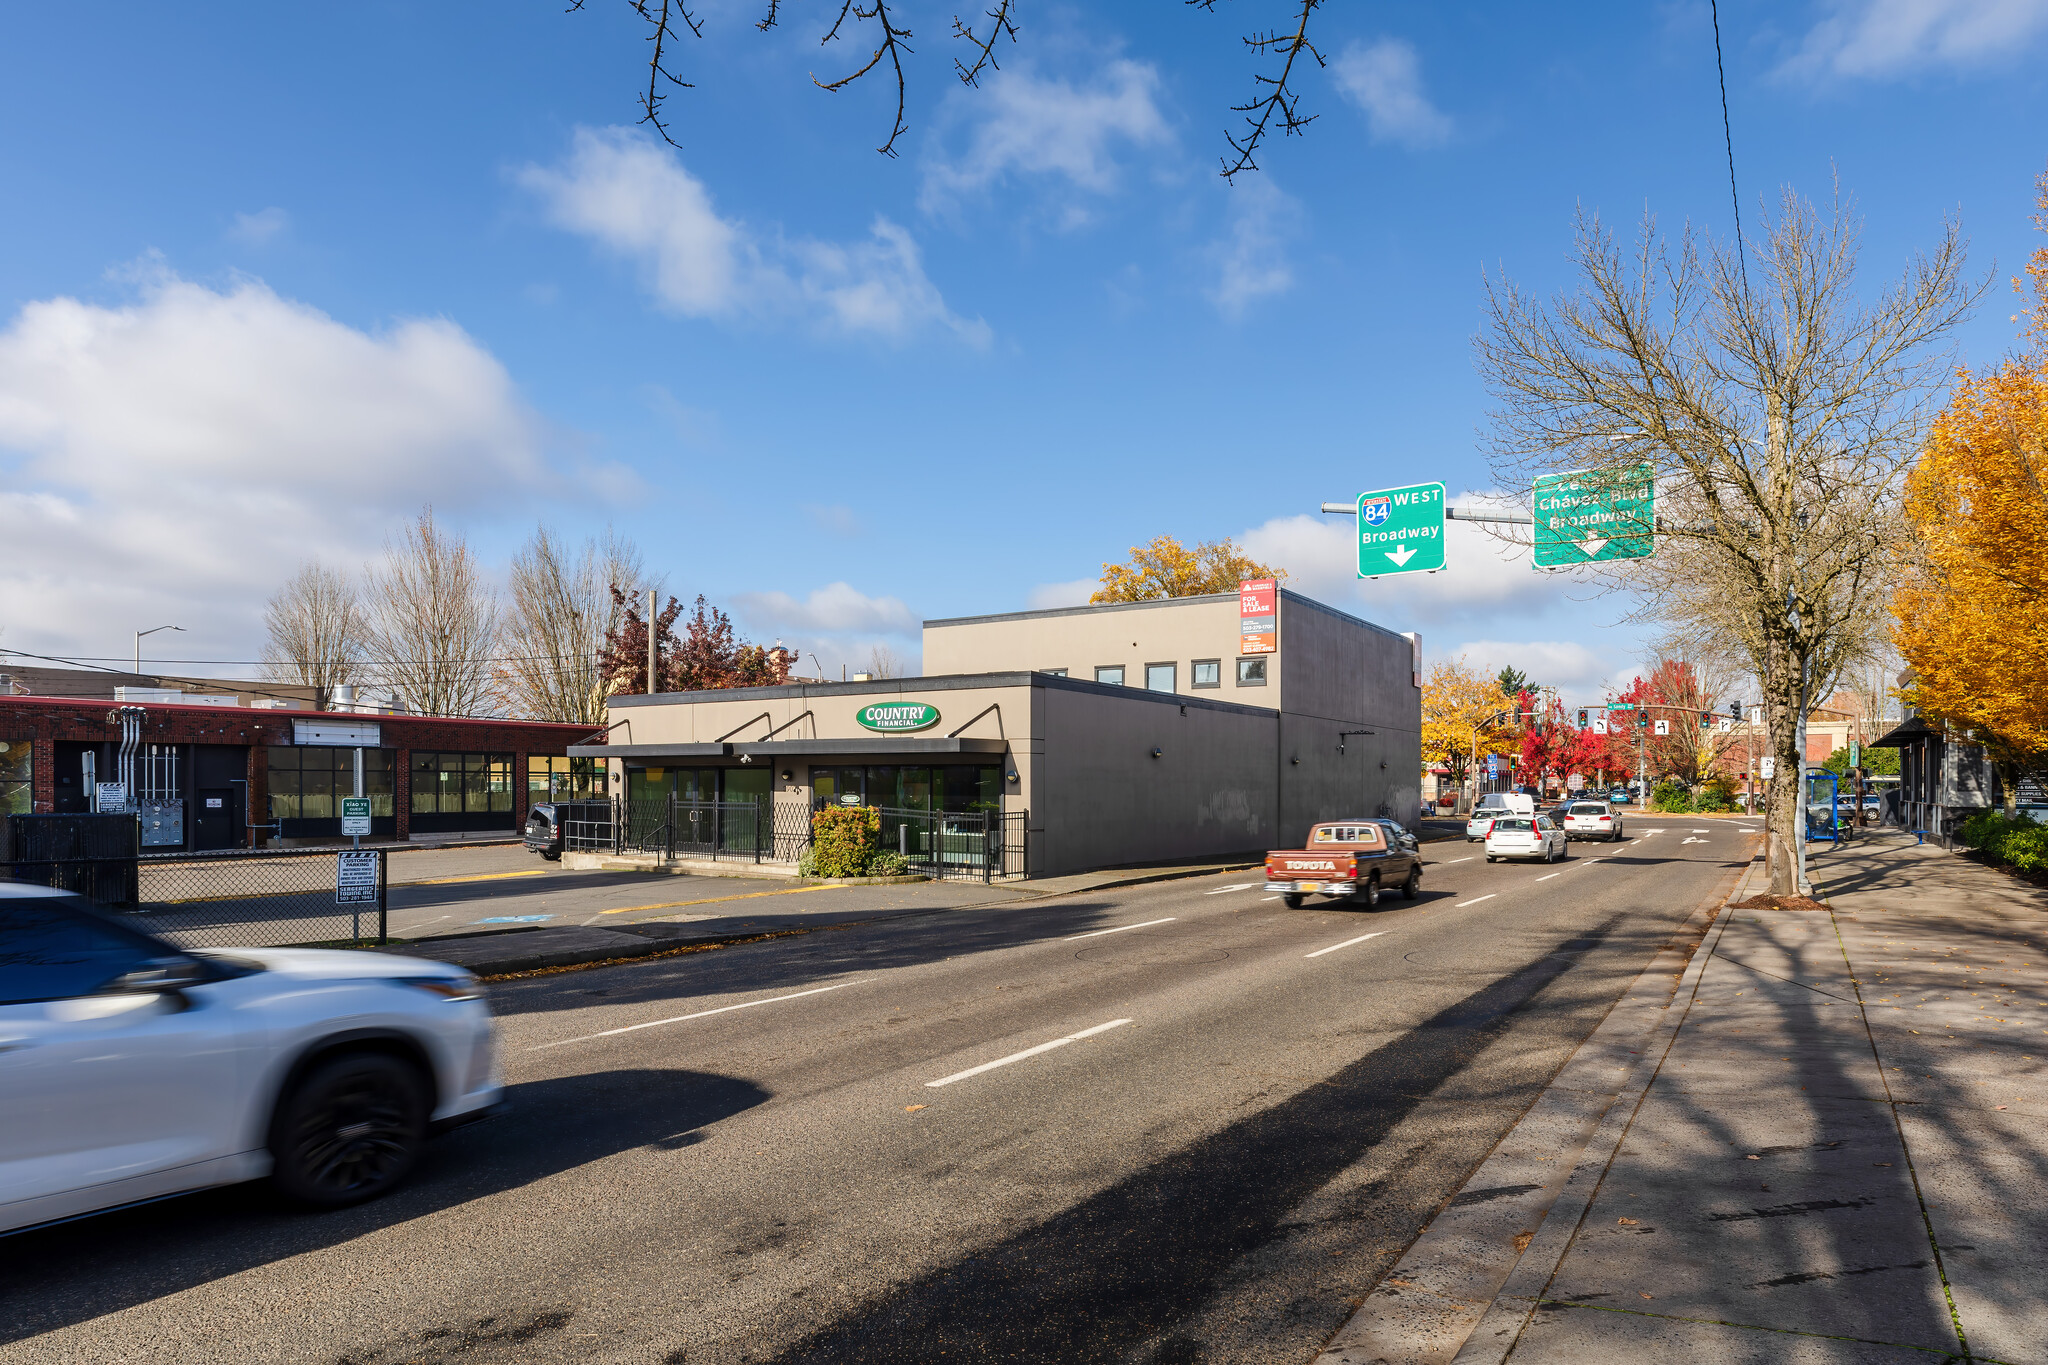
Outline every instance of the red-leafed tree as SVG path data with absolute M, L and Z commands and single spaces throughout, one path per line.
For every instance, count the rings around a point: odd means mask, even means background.
M 656 690 L 664 692 L 697 691 L 786 683 L 795 656 L 780 647 L 764 648 L 738 638 L 727 615 L 700 594 L 690 616 L 683 620 L 680 638 L 675 629 L 684 609 L 673 596 L 654 619 L 658 657 Z M 624 610 L 621 626 L 608 632 L 600 659 L 612 693 L 646 693 L 647 689 L 647 653 L 648 625 L 641 606 L 613 585 L 613 601 Z
M 616 612 L 621 613 L 618 625 L 608 630 L 599 654 L 600 667 L 607 684 L 607 694 L 645 694 L 651 691 L 647 674 L 649 626 L 637 595 L 630 597 L 615 583 L 609 589 Z M 654 620 L 658 653 L 664 663 L 674 657 L 678 646 L 672 627 L 682 609 L 672 596 Z

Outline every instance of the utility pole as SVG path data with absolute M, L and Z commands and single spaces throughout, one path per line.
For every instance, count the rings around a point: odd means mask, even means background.
M 658 655 L 656 611 L 657 590 L 649 587 L 647 594 L 646 626 L 647 632 L 647 695 L 654 695 L 658 690 Z

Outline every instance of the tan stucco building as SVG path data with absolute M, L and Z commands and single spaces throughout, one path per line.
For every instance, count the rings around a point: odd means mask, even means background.
M 1022 860 L 1030 875 L 1263 850 L 1299 841 L 1312 820 L 1381 813 L 1412 824 L 1419 810 L 1420 643 L 1283 589 L 1275 595 L 1270 640 L 1249 643 L 1237 593 L 928 621 L 923 630 L 925 677 L 612 698 L 610 743 L 572 749 L 572 754 L 609 757 L 615 789 L 637 800 L 666 796 L 772 801 L 782 817 L 832 802 L 911 810 L 1004 812 L 1021 836 Z

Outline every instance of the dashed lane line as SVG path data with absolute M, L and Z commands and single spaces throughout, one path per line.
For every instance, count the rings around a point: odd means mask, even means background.
M 1305 955 L 1305 959 L 1312 959 L 1368 940 L 1380 936 L 1389 931 L 1374 931 L 1322 949 L 1317 950 Z
M 1536 879 L 1537 882 L 1548 880 L 1561 875 L 1561 873 L 1551 873 Z
M 1257 889 L 1262 883 L 1247 883 L 1245 884 L 1235 884 L 1213 889 L 1203 894 L 1209 895 L 1221 894 L 1251 889 Z
M 1459 904 L 1453 908 L 1464 908 L 1471 905 L 1477 904 L 1485 900 L 1492 899 L 1499 893 L 1491 893 Z
M 718 1014 L 797 999 L 865 983 L 864 979 L 799 992 L 700 1011 L 685 1015 L 649 1021 L 540 1045 L 525 1050 L 532 1052 L 599 1038 L 613 1036 L 648 1028 L 698 1019 Z
M 1178 917 L 1166 917 L 1161 919 L 1112 927 L 1070 936 L 1066 936 L 1066 941 L 1088 938 L 1148 927 L 1175 921 Z
M 1103 1033 L 1135 1021 L 1128 1019 L 1116 1019 L 1024 1050 L 996 1060 L 979 1065 L 943 1078 L 925 1083 L 927 1088 L 939 1088 L 1052 1050 Z

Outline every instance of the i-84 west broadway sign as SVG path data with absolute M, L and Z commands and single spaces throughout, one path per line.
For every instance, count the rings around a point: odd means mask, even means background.
M 1358 575 L 1362 578 L 1442 569 L 1445 563 L 1444 521 L 1445 517 L 1444 485 L 1440 482 L 1361 493 L 1357 503 Z
M 1652 466 L 1641 464 L 1617 468 L 1584 470 L 1538 477 L 1534 483 L 1534 564 L 1541 568 L 1649 557 L 1654 553 L 1655 508 Z

